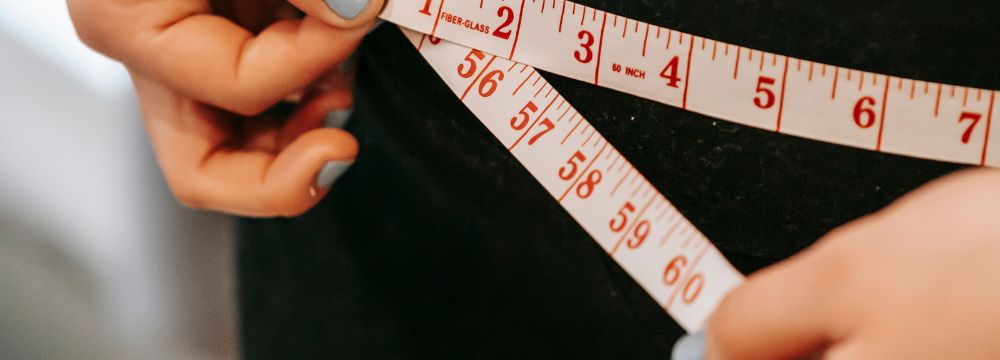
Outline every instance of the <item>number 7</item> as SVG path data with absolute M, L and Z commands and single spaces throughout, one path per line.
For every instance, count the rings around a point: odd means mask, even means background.
M 553 122 L 549 119 L 545 117 L 539 124 L 546 128 L 534 136 L 528 141 L 528 146 L 532 145 L 536 142 L 545 134 L 553 130 L 555 126 Z
M 963 112 L 958 120 L 959 124 L 960 124 L 968 120 L 972 121 L 971 125 L 969 126 L 963 134 L 962 139 L 963 144 L 967 144 L 970 142 L 972 134 L 982 117 L 982 114 L 976 113 L 967 112 Z

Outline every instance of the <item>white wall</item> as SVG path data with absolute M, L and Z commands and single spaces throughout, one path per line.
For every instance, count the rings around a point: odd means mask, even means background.
M 107 328 L 113 339 L 108 346 L 145 358 L 228 358 L 236 357 L 232 224 L 226 217 L 179 208 L 167 192 L 145 138 L 128 78 L 121 66 L 86 49 L 75 37 L 64 2 L 56 0 L 0 0 L 0 249 L 26 254 L 15 261 L 23 274 L 14 281 L 0 273 L 0 304 L 11 304 L 36 288 L 83 288 L 63 293 L 67 302 L 92 303 L 94 313 L 85 332 Z M 36 320 L 62 313 L 46 309 L 60 302 L 38 301 L 19 315 Z M 59 335 L 53 332 L 45 345 L 58 347 Z M 67 322 L 55 318 L 38 323 L 55 325 Z M 16 311 L 9 307 L 0 306 L 0 311 Z M 51 272 L 52 277 L 32 275 Z

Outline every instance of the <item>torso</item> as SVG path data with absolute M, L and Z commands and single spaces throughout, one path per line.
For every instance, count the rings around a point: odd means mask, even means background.
M 243 221 L 240 255 L 240 290 L 244 353 L 249 358 L 474 358 L 666 358 L 681 329 L 577 226 L 451 93 L 394 27 L 389 23 L 371 35 L 362 48 L 355 117 L 347 127 L 360 139 L 361 152 L 354 166 L 319 207 L 299 219 Z M 835 227 L 876 210 L 931 179 L 960 168 L 954 165 L 853 149 L 747 128 L 556 76 L 545 77 L 743 271 L 747 273 L 792 255 Z M 727 42 L 826 63 L 885 74 L 985 88 L 1000 89 L 1000 57 L 991 45 L 1000 42 L 1000 27 L 981 14 L 997 13 L 998 3 L 982 1 L 925 2 L 799 1 L 701 1 L 677 2 L 647 1 L 584 1 L 580 3 L 636 19 Z

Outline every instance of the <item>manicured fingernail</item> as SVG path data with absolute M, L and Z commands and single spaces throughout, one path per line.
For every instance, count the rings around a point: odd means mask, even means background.
M 342 18 L 346 20 L 351 20 L 355 18 L 368 7 L 368 0 L 324 0 L 330 9 Z
M 350 118 L 353 112 L 353 109 L 343 109 L 341 110 L 332 111 L 328 113 L 325 119 L 325 127 L 332 128 L 343 128 L 346 124 Z
M 332 161 L 325 164 L 323 168 L 319 172 L 316 177 L 316 185 L 322 188 L 328 188 L 342 175 L 349 169 L 353 162 L 349 161 Z
M 700 333 L 691 334 L 683 336 L 675 343 L 672 354 L 672 359 L 677 360 L 702 360 L 705 356 L 705 340 L 704 333 L 698 332 Z

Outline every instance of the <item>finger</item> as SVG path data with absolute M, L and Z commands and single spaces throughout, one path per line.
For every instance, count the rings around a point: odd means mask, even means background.
M 351 135 L 338 129 L 317 129 L 303 134 L 279 152 L 248 149 L 239 146 L 221 113 L 187 101 L 163 87 L 137 76 L 135 81 L 142 105 L 145 122 L 163 172 L 175 195 L 184 205 L 249 216 L 294 216 L 304 212 L 316 204 L 326 193 L 336 177 L 349 167 L 357 153 L 357 142 Z
M 318 18 L 332 25 L 340 27 L 347 27 L 356 26 L 361 23 L 359 20 L 368 19 L 374 19 L 381 11 L 384 4 L 384 0 L 289 0 L 289 2 L 307 14 Z
M 305 87 L 325 71 L 346 58 L 356 47 L 367 30 L 364 26 L 346 29 L 336 28 L 313 16 L 300 20 L 283 20 L 269 26 L 256 36 L 227 19 L 213 15 L 207 3 L 201 0 L 175 1 L 137 1 L 73 0 L 71 4 L 81 38 L 100 51 L 122 61 L 131 69 L 159 81 L 189 97 L 239 114 L 255 114 L 269 107 L 289 94 Z M 376 15 L 364 12 L 351 22 L 370 24 Z M 130 19 L 125 22 L 106 19 Z
M 810 249 L 784 262 L 762 271 L 750 277 L 746 284 L 736 289 L 725 298 L 710 319 L 706 331 L 706 353 L 708 359 L 789 359 L 800 358 L 822 348 L 830 339 L 830 314 L 822 301 L 823 287 L 830 273 L 832 258 L 823 247 Z
M 205 157 L 200 163 L 191 161 L 177 165 L 187 167 L 200 165 L 194 172 L 195 183 L 189 184 L 188 195 L 196 207 L 204 207 L 247 216 L 269 217 L 274 216 L 297 216 L 311 208 L 325 195 L 335 180 L 350 167 L 357 153 L 357 143 L 351 135 L 339 129 L 317 129 L 304 134 L 279 153 L 224 148 L 204 153 Z
M 876 359 L 886 359 L 892 357 L 872 357 L 870 353 L 866 351 L 861 342 L 855 341 L 852 341 L 832 347 L 824 355 L 824 359 L 831 360 L 853 360 Z
M 301 107 L 289 120 L 282 129 L 277 141 L 278 147 L 284 147 L 306 132 L 322 127 L 330 117 L 345 117 L 351 112 L 352 98 L 349 90 L 338 90 L 334 91 L 311 95 L 304 100 Z

